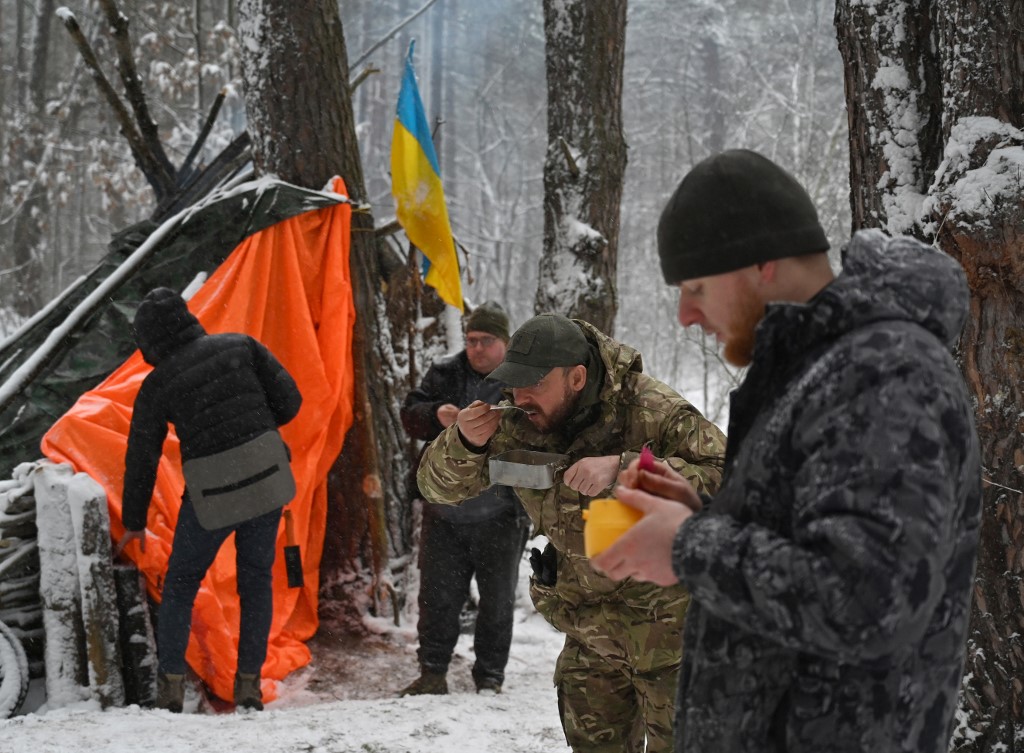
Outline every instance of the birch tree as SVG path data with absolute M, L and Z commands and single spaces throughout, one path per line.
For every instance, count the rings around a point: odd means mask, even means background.
M 936 244 L 965 267 L 972 295 L 970 315 L 959 344 L 959 361 L 977 408 L 976 418 L 982 444 L 984 497 L 983 519 L 960 721 L 953 740 L 953 750 L 977 752 L 1019 750 L 1024 737 L 1024 425 L 1024 337 L 1019 313 L 1024 307 L 1024 99 L 1024 4 L 1013 0 L 963 3 L 956 0 L 887 0 L 869 3 L 839 0 L 835 18 L 845 63 L 851 146 L 851 201 L 854 227 L 880 227 L 891 233 L 909 233 Z

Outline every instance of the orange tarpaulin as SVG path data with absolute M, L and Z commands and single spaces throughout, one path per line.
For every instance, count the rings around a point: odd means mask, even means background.
M 278 553 L 273 570 L 274 612 L 266 663 L 263 668 L 265 701 L 275 698 L 274 683 L 311 659 L 305 642 L 317 629 L 318 574 L 326 521 L 326 475 L 352 422 L 353 378 L 351 347 L 355 316 L 349 271 L 351 206 L 343 203 L 287 219 L 247 238 L 206 281 L 188 304 L 209 333 L 245 332 L 266 345 L 294 377 L 304 399 L 298 416 L 281 430 L 290 449 L 298 493 L 290 506 L 302 555 L 305 585 L 300 589 L 288 589 L 282 550 L 285 544 L 283 524 L 278 535 Z M 93 477 L 107 491 L 113 539 L 122 536 L 121 505 L 125 453 L 133 403 L 143 379 L 151 370 L 137 351 L 98 387 L 87 393 L 43 436 L 42 451 L 53 462 L 65 462 Z M 192 633 L 186 656 L 191 667 L 221 698 L 232 699 L 237 656 L 239 603 L 236 591 L 234 536 L 223 546 L 201 586 L 193 613 Z M 178 440 L 172 429 L 164 445 L 148 519 L 146 552 L 131 544 L 125 552 L 144 573 L 150 594 L 159 601 L 183 488 Z M 332 190 L 346 195 L 344 183 L 336 178 Z

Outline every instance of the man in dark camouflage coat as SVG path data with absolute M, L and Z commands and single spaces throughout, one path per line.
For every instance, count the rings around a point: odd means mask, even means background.
M 825 253 L 827 245 L 808 195 L 788 173 L 754 152 L 729 151 L 698 164 L 680 185 L 661 216 L 658 239 L 664 279 L 680 288 L 679 319 L 718 335 L 731 362 L 750 368 L 732 400 L 723 488 L 711 499 L 702 499 L 685 481 L 659 464 L 654 474 L 631 467 L 621 475 L 620 498 L 645 511 L 645 517 L 593 562 L 611 577 L 633 576 L 660 583 L 683 583 L 692 595 L 680 683 L 677 742 L 680 752 L 946 753 L 962 672 L 980 519 L 980 459 L 970 400 L 950 352 L 965 319 L 969 295 L 963 272 L 951 258 L 910 238 L 889 238 L 877 230 L 858 232 L 845 250 L 841 275 L 834 277 Z
M 567 637 L 554 672 L 565 737 L 574 751 L 593 753 L 639 752 L 662 753 L 671 750 L 674 689 L 681 658 L 682 626 L 689 595 L 677 584 L 667 588 L 630 580 L 617 583 L 594 572 L 584 554 L 582 513 L 592 498 L 607 495 L 620 471 L 646 444 L 699 490 L 711 493 L 717 488 L 722 466 L 723 438 L 719 430 L 669 387 L 642 373 L 641 357 L 634 349 L 608 338 L 587 323 L 545 313 L 527 322 L 512 336 L 504 361 L 489 377 L 511 385 L 510 398 L 525 411 L 496 411 L 484 402 L 472 403 L 427 449 L 419 466 L 418 482 L 421 492 L 432 502 L 455 504 L 490 486 L 488 458 L 514 448 L 567 454 L 570 463 L 551 489 L 515 489 L 537 531 L 551 543 L 531 582 L 531 595 L 539 611 Z

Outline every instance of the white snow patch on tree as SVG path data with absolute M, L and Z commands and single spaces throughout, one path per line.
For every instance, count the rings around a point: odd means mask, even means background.
M 590 225 L 582 221 L 575 217 L 564 217 L 562 232 L 567 244 L 571 249 L 584 242 L 589 244 L 600 245 L 605 242 L 602 234 Z
M 921 117 L 917 102 L 918 92 L 912 89 L 907 71 L 899 66 L 882 66 L 871 84 L 876 88 L 885 90 L 885 109 L 890 113 L 886 120 L 895 125 L 894 130 L 879 133 L 878 137 L 889 169 L 881 175 L 878 186 L 883 192 L 882 201 L 888 219 L 887 230 L 892 234 L 903 234 L 912 231 L 920 217 L 921 207 L 925 197 L 916 184 L 917 166 L 921 164 L 921 156 L 917 136 L 920 129 Z
M 928 200 L 922 208 L 926 214 L 935 212 L 940 206 L 945 213 L 944 221 L 982 222 L 988 225 L 988 215 L 995 215 L 999 205 L 1006 201 L 1019 201 L 1024 187 L 1024 132 L 1007 123 L 991 117 L 968 117 L 962 119 L 953 126 L 944 150 L 944 158 L 938 167 Z M 972 168 L 973 157 L 979 143 L 997 143 L 987 155 L 984 164 Z

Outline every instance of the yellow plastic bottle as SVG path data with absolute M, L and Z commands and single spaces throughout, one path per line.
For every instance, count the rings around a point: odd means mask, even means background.
M 591 558 L 606 549 L 642 517 L 641 512 L 613 498 L 599 498 L 591 501 L 588 509 L 582 511 L 584 522 L 584 542 L 586 555 Z

